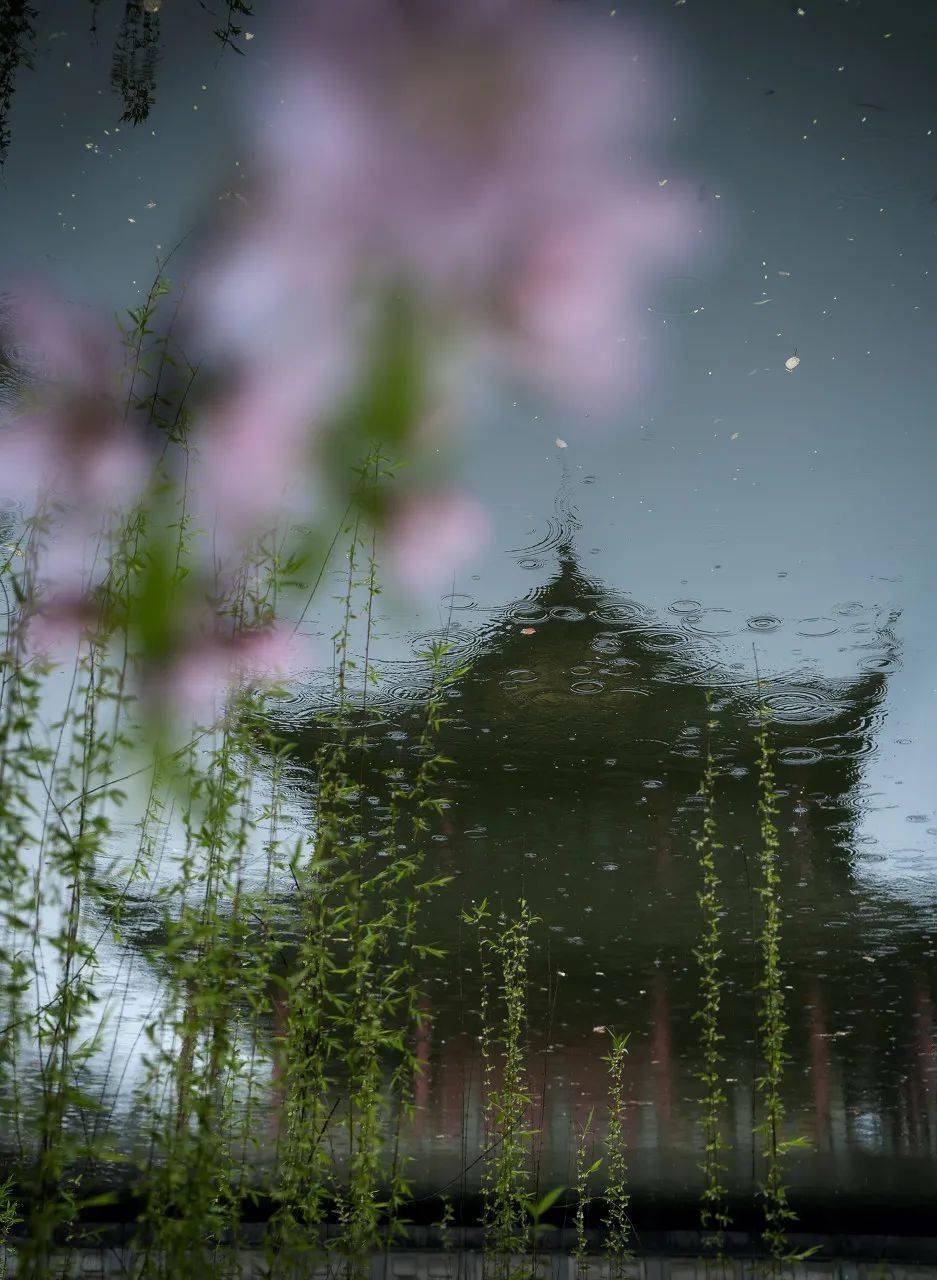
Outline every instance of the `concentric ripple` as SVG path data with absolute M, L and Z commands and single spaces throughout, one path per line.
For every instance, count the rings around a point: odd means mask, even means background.
M 638 624 L 647 625 L 653 616 L 650 610 L 636 601 L 623 602 L 603 605 L 592 610 L 589 616 L 604 625 L 632 626 Z
M 755 615 L 747 619 L 746 625 L 750 630 L 761 633 L 771 633 L 779 630 L 782 625 L 781 619 L 773 615 L 765 614 L 763 615 Z
M 815 748 L 809 747 L 789 747 L 781 750 L 778 754 L 779 761 L 783 764 L 801 766 L 815 764 L 823 760 L 823 753 Z
M 575 694 L 580 695 L 591 695 L 603 692 L 605 688 L 604 682 L 594 679 L 586 679 L 573 682 L 570 686 L 570 691 Z
M 840 630 L 839 624 L 832 618 L 820 616 L 806 617 L 799 620 L 796 626 L 796 635 L 812 638 L 820 638 L 837 634 Z
M 772 717 L 776 720 L 791 724 L 811 724 L 831 718 L 841 710 L 841 706 L 818 689 L 806 686 L 785 688 L 768 693 L 763 700 Z

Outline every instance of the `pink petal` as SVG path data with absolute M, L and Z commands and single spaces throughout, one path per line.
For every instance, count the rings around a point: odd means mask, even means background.
M 488 538 L 489 524 L 485 511 L 473 498 L 456 491 L 442 491 L 411 498 L 393 514 L 386 532 L 388 554 L 392 571 L 399 581 L 414 592 L 422 592 L 447 584 L 456 570 L 476 553 Z

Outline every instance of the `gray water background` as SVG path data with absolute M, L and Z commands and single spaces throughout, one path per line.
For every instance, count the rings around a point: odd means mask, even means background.
M 937 1024 L 933 938 L 937 823 L 934 781 L 935 629 L 935 232 L 937 228 L 937 25 L 931 4 L 816 4 L 668 3 L 644 0 L 607 17 L 640 29 L 642 46 L 665 51 L 659 177 L 691 184 L 707 248 L 674 262 L 649 299 L 642 329 L 652 375 L 612 423 L 600 424 L 494 391 L 452 458 L 453 471 L 492 511 L 492 541 L 456 581 L 454 598 L 389 601 L 381 641 L 389 688 L 407 699 L 421 637 L 453 624 L 484 664 L 470 699 L 445 858 L 458 868 L 452 906 L 487 891 L 509 910 L 522 889 L 544 920 L 531 988 L 550 997 L 533 1008 L 535 1056 L 550 1064 L 547 1161 L 551 1178 L 566 1177 L 570 1126 L 602 1102 L 601 1025 L 619 1021 L 635 1028 L 632 1089 L 636 1181 L 665 1195 L 693 1184 L 697 1151 L 693 1037 L 692 771 L 673 749 L 699 726 L 702 689 L 724 690 L 727 771 L 748 741 L 755 658 L 776 692 L 795 756 L 784 774 L 793 1063 L 788 1084 L 792 1123 L 815 1147 L 797 1166 L 804 1187 L 912 1199 L 933 1192 L 937 1131 Z M 141 300 L 154 261 L 241 181 L 236 116 L 254 69 L 264 66 L 275 5 L 257 16 L 245 58 L 219 54 L 210 19 L 166 0 L 156 109 L 145 126 L 118 125 L 119 105 L 107 86 L 113 7 L 102 6 L 97 45 L 90 45 L 81 5 L 43 5 L 35 69 L 20 73 L 12 150 L 0 182 L 0 273 L 43 270 L 72 298 L 116 308 Z M 443 1183 L 460 1157 L 472 1091 L 471 1000 L 451 972 L 439 976 L 421 1117 L 411 1145 L 425 1186 Z M 744 1187 L 751 1175 L 751 996 L 741 979 L 732 1050 L 733 1184 Z M 607 723 L 591 708 L 613 692 L 596 666 L 616 658 L 640 665 L 641 729 L 611 711 Z M 749 963 L 748 890 L 741 872 L 730 883 L 730 927 L 739 966 Z M 606 644 L 590 611 L 633 601 L 638 624 Z M 849 765 L 824 763 L 822 737 L 842 714 L 854 743 Z M 479 765 L 472 743 L 498 726 L 524 743 Z M 517 623 L 536 620 L 539 657 L 514 661 Z M 656 668 L 654 634 L 692 658 Z M 587 750 L 570 746 L 569 724 L 604 728 Z M 533 671 L 550 696 L 527 702 L 516 672 Z M 750 775 L 739 775 L 739 815 L 751 807 Z M 458 910 L 439 909 L 440 935 L 451 934 Z M 300 731 L 311 698 L 297 691 L 294 718 Z M 571 993 L 551 1005 L 560 970 Z M 525 768 L 506 793 L 503 768 Z M 783 363 L 796 347 L 802 364 L 790 375 Z M 741 816 L 736 844 L 751 837 Z

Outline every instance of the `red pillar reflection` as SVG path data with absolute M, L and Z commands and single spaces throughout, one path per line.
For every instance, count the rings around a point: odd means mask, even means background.
M 811 1063 L 811 1083 L 813 1098 L 813 1132 L 814 1144 L 818 1150 L 828 1150 L 831 1144 L 830 1115 L 830 1053 L 823 995 L 816 977 L 810 979 L 810 1023 L 809 1028 Z
M 666 976 L 663 971 L 658 971 L 652 982 L 652 1031 L 651 1042 L 652 1068 L 655 1084 L 655 1105 L 658 1121 L 663 1139 L 669 1144 L 672 1132 L 674 1087 L 672 1038 L 669 1020 L 669 1007 L 666 990 Z

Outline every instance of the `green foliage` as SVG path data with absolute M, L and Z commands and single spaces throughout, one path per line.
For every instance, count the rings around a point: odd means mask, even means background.
M 535 1249 L 538 1238 L 544 1233 L 555 1230 L 554 1225 L 541 1221 L 553 1206 L 566 1188 L 562 1186 L 558 1186 L 546 1193 L 535 1202 L 532 1198 L 523 1198 L 523 1204 L 528 1216 L 533 1245 Z
M 605 1250 L 613 1276 L 622 1276 L 625 1264 L 632 1259 L 633 1230 L 629 1215 L 630 1197 L 626 1134 L 627 1100 L 625 1094 L 625 1068 L 630 1033 L 610 1032 L 612 1043 L 610 1051 L 604 1060 L 608 1063 L 608 1117 L 606 1135 L 606 1159 L 607 1173 L 605 1235 Z
M 373 540 L 362 582 L 357 579 L 362 550 L 357 521 L 350 530 L 342 625 L 335 638 L 337 711 L 333 719 L 333 738 L 318 757 L 317 831 L 307 860 L 298 859 L 294 869 L 303 925 L 297 963 L 287 984 L 285 1028 L 280 1047 L 285 1099 L 280 1156 L 277 1227 L 280 1253 L 308 1250 L 328 1208 L 333 1205 L 342 1230 L 331 1246 L 358 1260 L 397 1230 L 397 1210 L 409 1197 L 406 1169 L 399 1150 L 399 1130 L 412 1108 L 412 1083 L 420 1067 L 413 1049 L 424 1013 L 417 963 L 432 949 L 418 943 L 418 925 L 424 905 L 447 878 L 424 874 L 433 821 L 445 804 L 440 789 L 444 761 L 435 749 L 448 687 L 463 672 L 448 665 L 449 646 L 437 643 L 425 656 L 430 679 L 413 775 L 388 774 L 385 817 L 376 829 L 357 780 L 368 743 L 369 656 L 377 582 Z M 364 669 L 361 673 L 363 708 L 353 696 L 352 681 L 357 671 L 349 643 L 358 584 L 366 593 Z M 389 1120 L 394 1134 L 389 1183 L 383 1186 L 383 1135 Z M 334 1143 L 344 1149 L 345 1177 L 340 1178 L 331 1154 Z M 375 456 L 372 473 L 376 476 L 381 462 Z
M 725 1252 L 725 1234 L 730 1222 L 723 1179 L 725 1171 L 723 1117 L 727 1101 L 724 1087 L 723 1056 L 720 1047 L 724 1037 L 720 1029 L 723 990 L 721 925 L 722 905 L 720 894 L 721 884 L 716 865 L 716 855 L 722 846 L 718 840 L 715 813 L 715 790 L 718 774 L 713 754 L 712 735 L 717 726 L 710 713 L 707 720 L 707 744 L 705 768 L 699 794 L 702 798 L 702 817 L 700 833 L 695 842 L 703 881 L 697 895 L 702 923 L 700 943 L 695 952 L 699 967 L 699 1006 L 694 1015 L 699 1024 L 701 1067 L 698 1078 L 703 1087 L 703 1136 L 704 1150 L 700 1221 L 706 1244 L 721 1259 Z
M 501 917 L 494 922 L 486 899 L 465 913 L 465 921 L 477 929 L 482 987 L 480 1011 L 485 1160 L 482 1182 L 483 1216 L 486 1249 L 496 1256 L 502 1269 L 509 1265 L 510 1257 L 526 1250 L 532 1208 L 538 1209 L 532 1197 L 531 1151 L 533 1134 L 529 1126 L 531 1095 L 526 1066 L 527 974 L 531 926 L 537 922 L 523 899 L 516 920 Z M 535 1226 L 540 1214 L 533 1215 Z
M 193 600 L 195 530 L 189 513 L 186 399 L 194 376 L 155 321 L 168 288 L 161 274 L 122 331 L 128 360 L 126 411 L 142 412 L 165 439 L 145 502 L 102 526 L 95 554 L 103 568 L 71 671 L 34 659 L 25 641 L 36 601 L 36 565 L 50 526 L 46 511 L 26 524 L 0 573 L 10 603 L 7 638 L 0 660 L 0 1099 L 14 1144 L 16 1179 L 0 1195 L 0 1241 L 23 1218 L 16 1274 L 38 1277 L 69 1265 L 84 1209 L 106 1204 L 95 1178 L 130 1162 L 143 1208 L 133 1272 L 137 1277 L 236 1276 L 246 1214 L 262 1190 L 276 1205 L 269 1234 L 271 1274 L 292 1275 L 321 1249 L 320 1228 L 328 1214 L 341 1228 L 330 1244 L 357 1266 L 369 1250 L 396 1238 L 400 1208 L 411 1197 L 399 1136 L 412 1110 L 426 963 L 443 954 L 422 936 L 423 909 L 446 880 L 426 864 L 444 799 L 445 761 L 436 746 L 451 685 L 465 673 L 442 641 L 424 655 L 429 684 L 408 766 L 387 771 L 379 822 L 358 783 L 370 749 L 374 605 L 380 591 L 375 532 L 362 513 L 378 508 L 369 491 L 393 482 L 393 470 L 376 447 L 349 480 L 358 512 L 345 528 L 347 569 L 342 623 L 335 638 L 336 695 L 327 744 L 316 761 L 318 792 L 313 836 L 285 817 L 292 753 L 273 727 L 266 698 L 247 686 L 232 690 L 219 719 L 170 752 L 160 719 L 133 699 L 134 673 L 170 662 L 179 651 L 186 610 Z M 99 959 L 104 938 L 125 954 L 127 930 L 142 902 L 153 935 L 147 954 L 161 993 L 144 1027 L 143 1073 L 134 1095 L 136 1151 L 117 1150 L 106 1019 L 128 998 L 102 982 Z M 286 531 L 259 534 L 212 603 L 234 637 L 270 623 L 303 568 L 303 550 Z M 120 821 L 126 777 L 147 779 L 137 821 Z M 273 1163 L 262 1140 L 274 1115 L 280 1129 Z M 284 930 L 281 893 L 288 884 L 296 919 Z M 363 667 L 354 655 L 353 628 L 364 621 Z M 92 1071 L 107 1057 L 104 1084 L 91 1089 Z
M 0 1280 L 7 1280 L 9 1273 L 9 1264 L 11 1252 L 8 1247 L 12 1231 L 21 1221 L 18 1204 L 13 1194 L 13 1180 L 11 1176 L 0 1183 Z
M 586 1215 L 590 1201 L 589 1186 L 590 1179 L 601 1167 L 603 1162 L 601 1158 L 588 1162 L 588 1140 L 592 1132 L 594 1113 L 591 1109 L 587 1118 L 578 1131 L 575 1152 L 575 1184 L 574 1188 L 576 1197 L 575 1220 L 575 1244 L 573 1252 L 578 1264 L 580 1275 L 587 1271 L 587 1252 Z
M 761 1188 L 764 1217 L 763 1241 L 776 1264 L 791 1257 L 786 1231 L 795 1216 L 789 1205 L 783 1158 L 796 1146 L 802 1144 L 797 1140 L 784 1140 L 781 1135 L 784 1113 L 781 1085 L 787 1060 L 786 1037 L 788 1030 L 785 1007 L 781 950 L 781 909 L 779 862 L 780 843 L 777 824 L 778 809 L 774 769 L 774 753 L 770 740 L 765 709 L 761 704 L 759 715 L 759 769 L 761 844 L 759 863 L 761 878 L 758 891 L 762 906 L 762 920 L 760 940 L 761 965 L 759 1025 L 762 1071 L 757 1081 L 762 1107 L 762 1119 L 756 1130 L 761 1137 L 766 1170 Z
M 194 567 L 198 538 L 186 483 L 189 456 L 187 400 L 195 375 L 156 320 L 169 288 L 161 274 L 123 329 L 128 366 L 126 411 L 143 413 L 163 444 L 145 501 L 106 519 L 93 550 L 102 569 L 75 659 L 57 668 L 32 656 L 26 637 L 37 605 L 36 576 L 52 513 L 44 509 L 24 525 L 0 569 L 9 607 L 0 670 L 0 1091 L 12 1176 L 0 1185 L 0 1250 L 20 1227 L 16 1275 L 38 1278 L 69 1267 L 87 1209 L 108 1203 L 100 1179 L 129 1165 L 143 1208 L 132 1273 L 141 1280 L 197 1273 L 218 1280 L 236 1277 L 248 1219 L 261 1197 L 273 1207 L 266 1243 L 270 1280 L 306 1275 L 331 1250 L 349 1274 L 361 1273 L 370 1255 L 399 1241 L 411 1195 L 403 1138 L 413 1111 L 429 971 L 444 954 L 426 938 L 427 907 L 448 878 L 435 873 L 432 842 L 446 804 L 446 760 L 438 748 L 449 698 L 466 671 L 443 640 L 423 654 L 427 690 L 402 764 L 375 768 L 376 606 L 381 592 L 375 521 L 389 504 L 396 478 L 382 437 L 399 438 L 420 397 L 406 307 L 389 315 L 373 383 L 362 391 L 358 444 L 367 447 L 346 485 L 352 500 L 332 543 L 345 551 L 339 624 L 333 637 L 334 689 L 314 770 L 316 794 L 312 827 L 293 821 L 289 809 L 294 762 L 263 695 L 246 685 L 232 691 L 217 718 L 178 746 L 155 711 L 136 702 L 135 673 L 169 664 L 181 649 L 187 612 L 200 588 Z M 537 1246 L 564 1189 L 537 1186 L 528 1066 L 528 970 L 534 917 L 523 899 L 513 919 L 478 903 L 463 917 L 477 932 L 479 958 L 483 1217 L 486 1251 L 502 1275 L 537 1272 Z M 759 1031 L 764 1243 L 775 1264 L 791 1259 L 785 1157 L 801 1140 L 783 1138 L 782 1080 L 787 1059 L 776 787 L 765 715 L 760 724 Z M 711 718 L 696 850 L 700 875 L 699 1008 L 703 1141 L 701 1224 L 719 1257 L 726 1243 L 723 925 Z M 605 1254 L 615 1277 L 632 1257 L 625 1076 L 629 1035 L 611 1033 L 605 1157 L 594 1159 L 592 1112 L 575 1136 L 575 1257 L 587 1266 L 586 1214 L 605 1170 Z M 147 958 L 160 994 L 145 1022 L 142 1075 L 133 1093 L 136 1149 L 120 1148 L 107 1018 L 120 1015 L 127 992 L 107 987 L 100 960 L 105 945 L 126 956 L 128 933 L 143 918 L 151 934 Z M 275 527 L 259 533 L 211 603 L 234 639 L 273 621 L 305 570 L 309 539 Z M 440 1234 L 450 1244 L 454 1208 L 444 1193 Z

